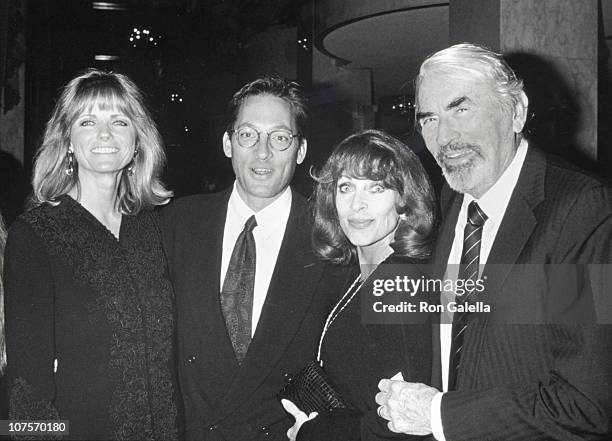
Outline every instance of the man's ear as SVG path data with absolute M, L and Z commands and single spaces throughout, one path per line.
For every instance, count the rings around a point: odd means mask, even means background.
M 301 164 L 304 160 L 307 152 L 307 139 L 303 138 L 300 143 L 297 154 L 296 161 L 297 164 Z
M 514 105 L 513 118 L 513 131 L 516 133 L 520 133 L 523 129 L 526 122 L 528 110 L 528 98 L 522 90 L 518 98 L 518 102 Z
M 231 158 L 232 156 L 232 149 L 231 140 L 229 135 L 227 131 L 225 131 L 223 137 L 223 150 L 226 157 Z

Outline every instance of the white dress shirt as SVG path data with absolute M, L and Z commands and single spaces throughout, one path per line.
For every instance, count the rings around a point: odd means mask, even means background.
M 292 194 L 289 187 L 273 202 L 258 212 L 254 212 L 243 200 L 238 193 L 235 184 L 230 196 L 224 230 L 220 279 L 220 288 L 222 289 L 232 253 L 237 239 L 244 228 L 245 222 L 254 214 L 258 225 L 253 230 L 256 249 L 256 268 L 255 273 L 253 307 L 251 330 L 251 337 L 254 336 L 270 283 L 284 235 L 292 203 Z
M 500 225 L 517 182 L 527 153 L 528 145 L 527 141 L 523 139 L 520 143 L 514 158 L 495 184 L 476 202 L 488 217 L 483 227 L 479 260 L 480 264 L 480 274 L 486 263 Z M 461 260 L 464 230 L 467 222 L 467 210 L 470 203 L 475 200 L 470 194 L 464 194 L 462 205 L 458 217 L 451 250 L 449 255 L 447 270 L 443 279 L 457 280 L 458 276 L 459 265 Z M 441 316 L 440 333 L 442 381 L 444 393 L 448 390 L 448 384 L 450 353 L 452 338 L 452 312 L 446 312 Z M 443 432 L 441 417 L 441 404 L 443 393 L 439 392 L 434 396 L 431 409 L 431 419 L 433 435 L 439 441 L 446 441 Z M 441 303 L 446 305 L 450 301 L 454 301 L 456 295 L 451 291 L 444 291 L 441 296 Z

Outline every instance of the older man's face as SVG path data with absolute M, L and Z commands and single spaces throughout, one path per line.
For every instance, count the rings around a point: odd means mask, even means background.
M 429 73 L 423 80 L 419 88 L 417 116 L 427 148 L 437 160 L 450 187 L 459 192 L 469 194 L 478 199 L 497 181 L 512 160 L 516 151 L 515 133 L 522 131 L 525 111 L 521 105 L 516 109 L 504 109 L 498 100 L 492 86 L 483 80 Z

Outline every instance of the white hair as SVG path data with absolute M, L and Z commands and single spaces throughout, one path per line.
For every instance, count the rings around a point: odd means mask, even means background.
M 427 75 L 435 73 L 463 78 L 481 79 L 491 84 L 493 90 L 497 92 L 500 103 L 506 108 L 522 104 L 521 97 L 524 91 L 523 81 L 519 79 L 501 55 L 484 47 L 468 43 L 462 43 L 446 48 L 431 55 L 422 63 L 415 82 L 415 89 L 416 107 L 418 112 L 418 91 L 423 80 Z

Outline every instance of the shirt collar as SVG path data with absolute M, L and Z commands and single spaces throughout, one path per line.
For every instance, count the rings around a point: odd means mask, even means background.
M 233 188 L 228 204 L 231 211 L 235 217 L 237 222 L 239 222 L 243 225 L 250 216 L 255 215 L 258 227 L 261 227 L 262 230 L 274 229 L 279 224 L 287 221 L 290 212 L 292 200 L 292 192 L 289 185 L 279 197 L 267 206 L 256 212 L 249 207 L 239 194 L 235 182 Z
M 462 207 L 462 211 L 467 210 L 467 206 L 475 199 L 479 206 L 485 213 L 489 219 L 499 223 L 503 217 L 506 209 L 519 177 L 528 149 L 528 142 L 522 138 L 516 152 L 514 157 L 509 165 L 492 187 L 479 199 L 477 200 L 467 193 L 464 196 Z

